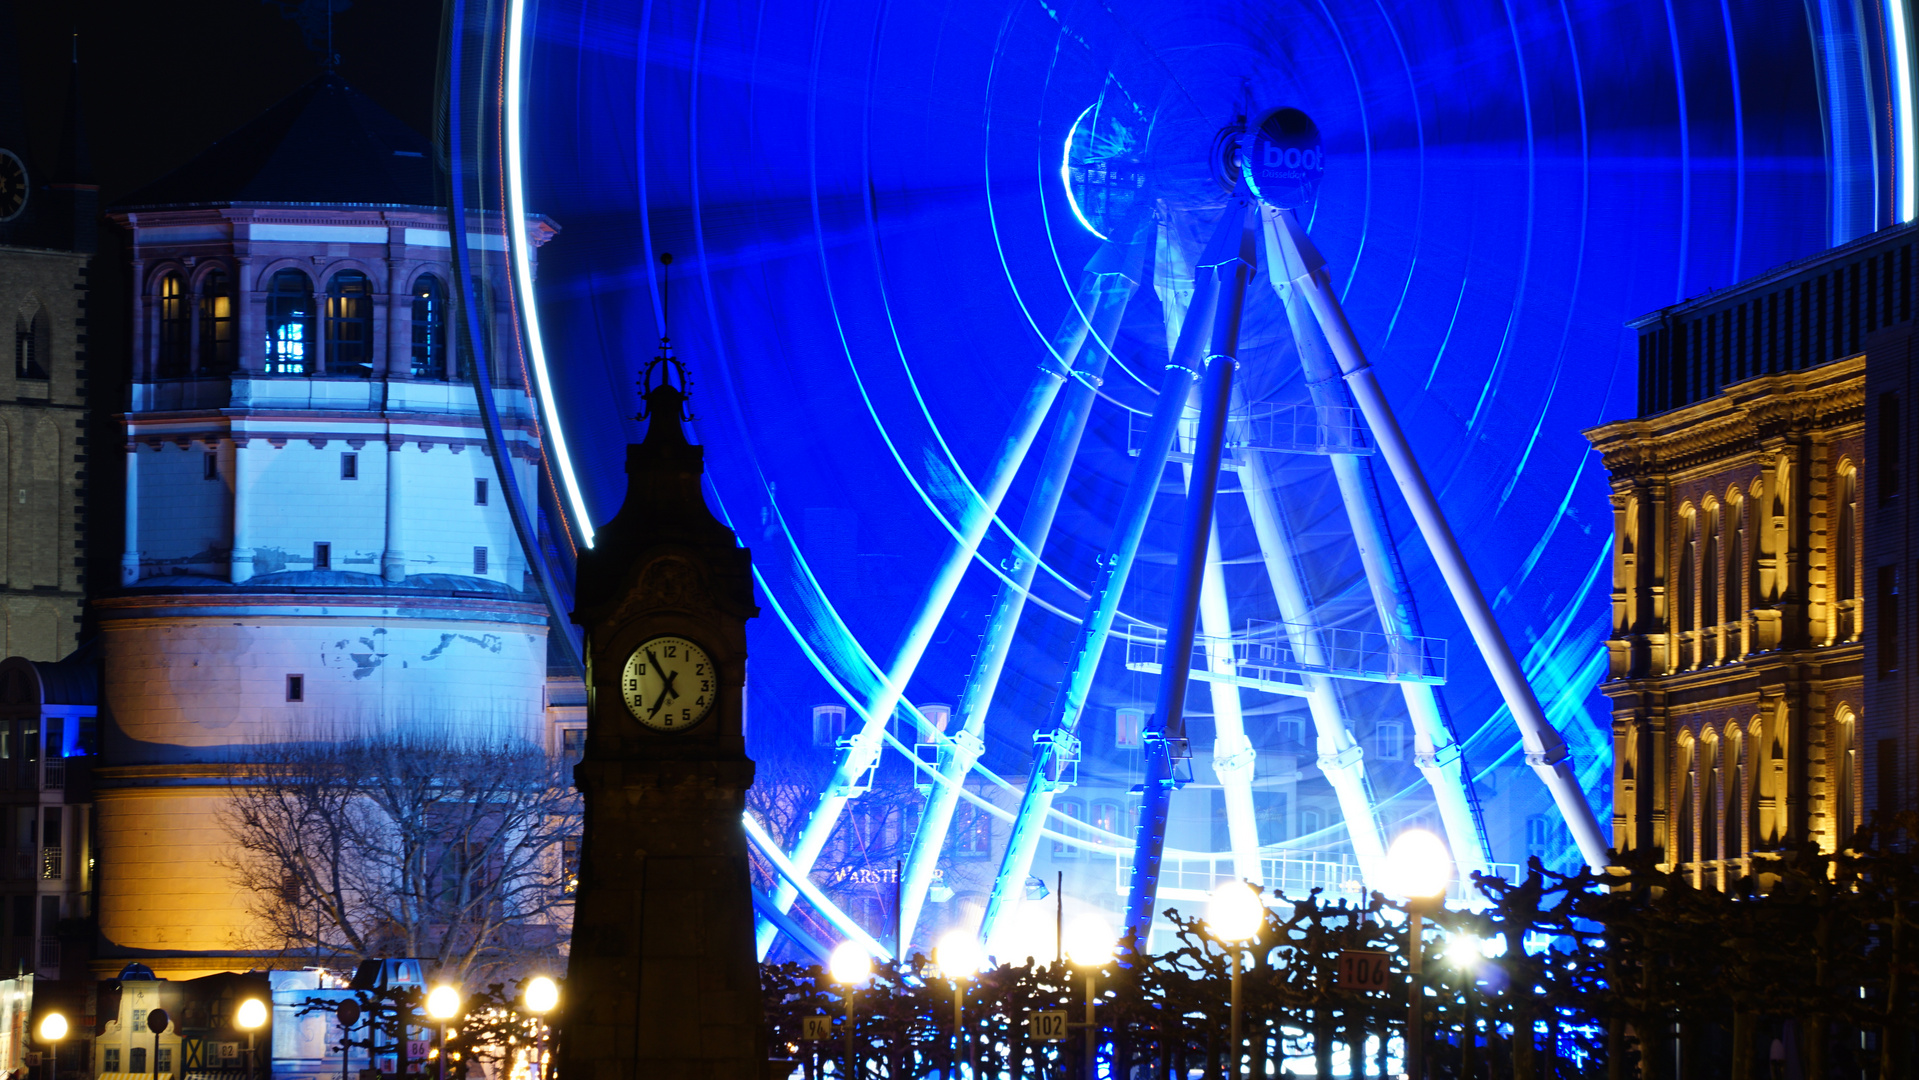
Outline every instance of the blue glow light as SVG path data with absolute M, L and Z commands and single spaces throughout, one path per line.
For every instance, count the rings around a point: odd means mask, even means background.
M 1097 104 L 1088 106 L 1074 121 L 1065 140 L 1060 169 L 1060 175 L 1067 203 L 1078 223 L 1087 231 L 1102 240 L 1108 239 L 1085 216 L 1074 193 L 1071 177 L 1071 158 L 1080 123 L 1097 108 Z
M 1919 176 L 1915 176 L 1915 138 L 1919 136 L 1914 129 L 1913 80 L 1908 0 L 1888 0 L 1897 85 L 1899 157 L 1896 169 L 1898 176 L 1900 196 L 1899 220 L 1904 223 L 1914 220 L 1919 194 Z
M 510 0 L 506 37 L 505 87 L 505 173 L 508 207 L 507 233 L 525 340 L 531 357 L 544 424 L 547 457 L 557 463 L 568 509 L 584 546 L 591 548 L 595 532 L 573 468 L 546 359 L 526 237 L 522 149 L 522 122 L 523 16 L 527 0 Z

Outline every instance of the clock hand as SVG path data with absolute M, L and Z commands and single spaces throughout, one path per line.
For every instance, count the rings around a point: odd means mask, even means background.
M 655 671 L 661 673 L 664 678 L 664 682 L 660 693 L 653 704 L 649 712 L 649 719 L 658 713 L 672 687 L 672 678 L 666 676 L 653 650 L 647 649 L 647 655 Z

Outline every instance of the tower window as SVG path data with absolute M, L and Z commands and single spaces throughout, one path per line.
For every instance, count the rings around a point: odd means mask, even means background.
M 162 378 L 178 378 L 188 376 L 188 328 L 186 299 L 180 278 L 177 274 L 169 273 L 160 280 L 156 355 L 157 375 Z
M 203 457 L 203 479 L 210 480 L 218 479 L 219 475 L 218 462 L 218 453 L 214 451 L 206 451 Z
M 413 290 L 412 323 L 411 374 L 416 379 L 442 380 L 446 378 L 446 335 L 445 320 L 446 298 L 444 286 L 437 277 L 429 274 L 419 278 Z
M 1899 604 L 1897 570 L 1894 566 L 1880 566 L 1876 572 L 1876 617 L 1877 673 L 1880 678 L 1889 677 L 1897 672 L 1899 667 Z
M 1404 729 L 1401 724 L 1394 722 L 1385 722 L 1378 724 L 1375 733 L 1375 747 L 1377 755 L 1384 760 L 1402 760 L 1404 756 Z
M 474 547 L 473 552 L 473 574 L 478 575 L 484 575 L 488 573 L 488 549 L 484 547 Z
M 478 477 L 475 481 L 474 498 L 474 504 L 480 506 L 488 506 L 489 492 L 489 484 L 487 479 Z
M 340 474 L 342 480 L 357 480 L 357 453 L 351 452 L 341 453 Z
M 232 279 L 224 270 L 216 269 L 208 273 L 201 283 L 199 303 L 199 373 L 203 375 L 220 375 L 234 370 L 237 339 Z
M 300 674 L 287 674 L 285 685 L 285 700 L 289 702 L 300 702 L 304 700 L 304 676 Z
M 271 278 L 268 296 L 264 370 L 267 374 L 286 375 L 305 375 L 310 371 L 311 358 L 309 348 L 314 338 L 314 308 L 311 282 L 303 272 L 293 269 L 282 269 Z
M 314 545 L 313 570 L 330 570 L 330 542 L 316 542 Z
M 371 285 L 367 275 L 359 271 L 341 271 L 330 280 L 327 293 L 327 374 L 370 377 L 372 368 L 372 300 Z
M 49 321 L 44 310 L 38 310 L 30 317 L 16 316 L 15 330 L 16 340 L 16 378 L 45 380 L 47 376 L 46 364 L 50 356 Z

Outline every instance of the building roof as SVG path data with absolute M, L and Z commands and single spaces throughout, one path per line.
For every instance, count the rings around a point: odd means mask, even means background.
M 305 204 L 407 206 L 442 206 L 434 180 L 432 143 L 332 72 L 323 74 L 176 170 L 121 201 L 126 209 L 220 205 Z

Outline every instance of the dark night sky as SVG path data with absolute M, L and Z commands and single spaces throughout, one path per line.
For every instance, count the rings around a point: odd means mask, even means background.
M 70 34 L 78 30 L 93 162 L 104 205 L 171 170 L 320 73 L 320 56 L 306 48 L 299 26 L 282 16 L 279 4 L 250 0 L 193 0 L 176 4 L 103 0 L 56 3 L 12 0 L 21 56 L 22 89 L 30 115 L 33 154 L 48 162 L 56 150 L 67 90 Z M 358 0 L 335 16 L 334 47 L 344 79 L 425 133 L 433 100 L 440 3 L 436 0 Z
M 321 73 L 321 54 L 307 48 L 300 27 L 282 16 L 280 4 L 249 0 L 186 0 L 177 4 L 127 0 L 0 0 L 0 18 L 11 6 L 19 52 L 21 91 L 29 123 L 28 155 L 47 169 L 58 154 L 68 89 L 72 34 L 79 32 L 85 115 L 94 173 L 104 208 L 177 167 Z M 441 0 L 354 0 L 334 17 L 334 48 L 342 77 L 424 134 L 433 106 Z M 114 446 L 122 438 L 114 418 L 126 403 L 127 338 L 127 256 L 118 229 L 102 224 L 98 256 L 92 261 L 86 365 L 92 412 L 89 443 Z M 89 463 L 86 512 L 90 537 L 84 580 L 90 592 L 115 588 L 121 541 L 121 454 L 102 454 Z

